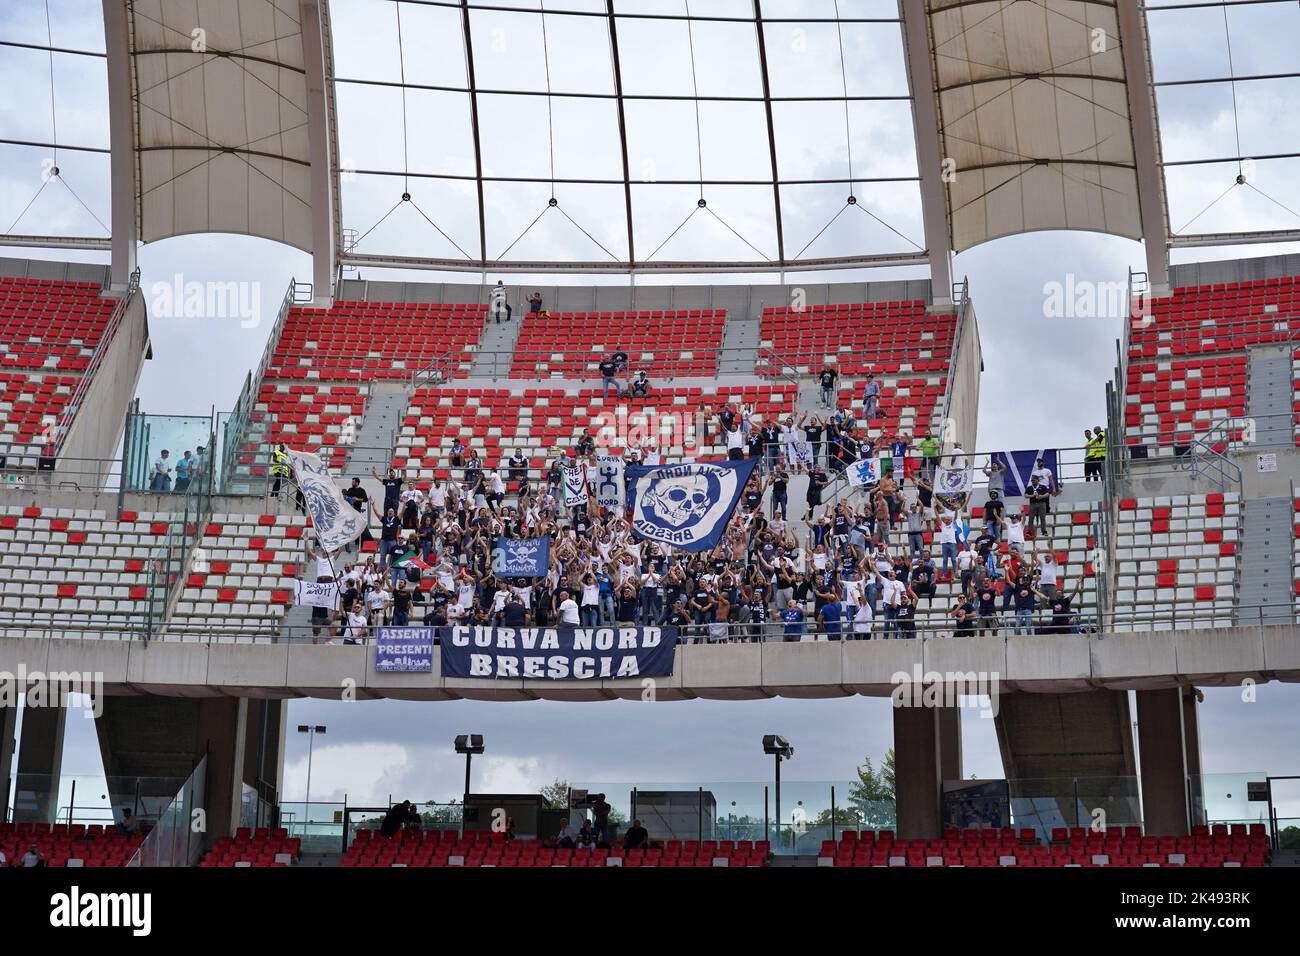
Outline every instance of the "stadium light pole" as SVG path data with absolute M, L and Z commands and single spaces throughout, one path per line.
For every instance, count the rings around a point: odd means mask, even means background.
M 465 735 L 458 735 L 454 740 L 455 751 L 466 756 L 465 780 L 463 809 L 467 802 L 470 791 L 471 777 L 471 763 L 473 754 L 481 754 L 485 752 L 484 737 L 480 734 L 469 734 Z
M 769 734 L 762 737 L 763 753 L 775 756 L 775 818 L 777 822 L 777 843 L 780 844 L 781 818 L 781 763 L 783 759 L 792 759 L 795 750 L 784 737 L 776 734 Z
M 324 725 L 298 725 L 297 732 L 309 734 L 309 753 L 306 789 L 306 813 L 309 821 L 310 817 L 310 788 L 314 737 L 317 733 L 324 735 L 328 728 Z

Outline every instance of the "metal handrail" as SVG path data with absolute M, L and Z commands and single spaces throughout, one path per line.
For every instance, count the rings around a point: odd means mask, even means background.
M 1198 630 L 1206 627 L 1291 626 L 1300 623 L 1300 610 L 1284 605 L 1215 606 L 1184 612 L 1176 609 L 1133 611 L 1076 610 L 1073 614 L 1081 636 L 1112 635 L 1119 633 Z M 227 625 L 188 625 L 184 618 L 169 620 L 166 632 L 149 638 L 166 642 L 312 644 L 314 627 L 310 625 L 283 626 L 283 617 L 242 619 Z M 143 626 L 113 622 L 80 624 L 73 615 L 63 622 L 52 622 L 48 617 L 0 618 L 0 638 L 133 640 L 147 637 Z M 915 633 L 918 638 L 945 639 L 953 637 L 954 622 L 935 623 L 933 618 L 947 618 L 956 595 L 931 602 L 916 619 Z M 763 643 L 778 643 L 783 636 L 784 622 L 778 618 L 762 622 L 727 622 L 728 639 L 739 640 L 758 636 L 754 629 L 762 628 Z M 680 629 L 678 644 L 707 643 L 708 624 L 691 624 Z M 999 607 L 992 636 L 1015 641 L 1013 612 L 1004 614 Z M 811 638 L 825 637 L 830 632 L 818 625 L 808 605 L 802 606 L 807 616 L 802 635 Z M 343 627 L 339 622 L 320 626 L 319 643 L 341 639 Z M 1053 627 L 1050 607 L 1035 608 L 1034 626 L 1045 629 Z M 887 623 L 879 612 L 863 635 L 882 637 Z M 843 621 L 839 634 L 852 634 L 853 622 Z M 411 626 L 426 626 L 413 613 Z M 613 621 L 596 625 L 600 627 L 617 626 Z M 373 644 L 373 635 L 362 642 Z
M 957 362 L 969 301 L 969 278 L 964 276 L 961 282 L 953 284 L 953 294 L 960 288 L 960 297 L 957 301 L 957 317 L 955 325 L 948 370 L 945 376 L 945 389 L 941 410 L 941 420 L 946 423 L 951 420 L 951 400 Z M 944 445 L 947 445 L 946 433 L 943 438 Z M 943 432 L 948 432 L 944 427 Z
M 60 415 L 56 425 L 56 433 L 53 455 L 59 455 L 72 422 L 89 389 L 93 377 L 103 361 L 114 339 L 128 308 L 139 289 L 140 271 L 138 266 L 129 276 L 126 288 L 115 306 L 86 368 L 82 373 L 72 396 Z

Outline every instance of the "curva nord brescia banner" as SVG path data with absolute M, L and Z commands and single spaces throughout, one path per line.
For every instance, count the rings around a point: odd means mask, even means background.
M 441 676 L 457 678 L 560 680 L 588 680 L 672 676 L 677 633 L 676 627 L 640 627 L 632 626 L 588 627 L 571 626 L 516 628 L 460 625 L 441 628 Z

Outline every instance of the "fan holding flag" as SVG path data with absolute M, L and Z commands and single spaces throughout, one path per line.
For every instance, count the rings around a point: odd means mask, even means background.
M 396 589 L 400 574 L 411 584 L 418 585 L 421 580 L 424 571 L 433 568 L 420 557 L 420 549 L 417 543 L 413 541 L 407 541 L 404 546 L 404 552 L 390 562 L 390 568 L 392 587 Z

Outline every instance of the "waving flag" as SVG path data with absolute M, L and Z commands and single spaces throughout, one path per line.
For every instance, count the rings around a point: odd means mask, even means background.
M 856 487 L 863 487 L 877 484 L 880 480 L 880 460 L 876 458 L 863 458 L 849 464 L 846 473 L 851 484 Z
M 395 559 L 391 562 L 391 566 L 405 568 L 414 567 L 422 570 L 430 570 L 433 566 L 425 562 L 420 556 L 418 552 L 412 551 L 400 557 Z
M 712 549 L 721 538 L 745 487 L 758 463 L 758 458 L 735 461 L 648 466 L 628 466 L 625 471 L 629 496 L 632 503 L 632 526 L 645 539 L 666 543 L 685 551 L 698 552 Z
M 1030 483 L 1031 473 L 1036 468 L 1036 459 L 1043 458 L 1046 467 L 1055 476 L 1058 472 L 1058 449 L 1002 451 L 992 453 L 991 458 L 1000 461 L 1005 468 L 1005 491 L 1008 496 L 1022 496 Z
M 345 503 L 338 485 L 326 466 L 316 454 L 289 449 L 287 453 L 293 473 L 303 497 L 319 542 L 326 551 L 333 552 L 357 540 L 368 525 L 367 516 Z
M 953 469 L 937 468 L 933 485 L 935 499 L 944 507 L 954 511 L 960 511 L 966 506 L 973 483 L 972 469 Z

